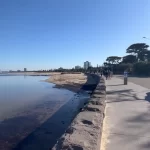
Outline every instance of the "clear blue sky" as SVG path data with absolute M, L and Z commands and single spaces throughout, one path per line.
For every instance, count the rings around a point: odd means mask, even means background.
M 150 37 L 150 0 L 0 0 L 0 70 L 6 70 L 13 69 L 11 70 L 22 69 L 25 67 L 29 70 L 34 69 L 47 69 L 61 67 L 68 68 L 76 66 L 74 65 L 79 65 L 83 66 L 83 62 L 87 60 L 91 62 L 93 65 L 102 64 L 105 60 L 107 56 L 116 55 L 121 56 L 125 55 L 125 50 L 131 43 L 142 42 L 150 43 L 150 41 L 141 38 L 144 36 Z

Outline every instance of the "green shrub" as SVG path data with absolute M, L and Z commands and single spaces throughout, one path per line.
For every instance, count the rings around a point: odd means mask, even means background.
M 123 74 L 125 70 L 131 73 L 132 72 L 133 64 L 127 63 L 129 64 L 121 63 L 123 64 L 119 64 L 113 67 L 113 70 L 114 74 Z
M 135 74 L 140 75 L 150 75 L 150 62 L 146 62 L 140 61 L 142 62 L 138 62 L 133 65 L 133 70 Z

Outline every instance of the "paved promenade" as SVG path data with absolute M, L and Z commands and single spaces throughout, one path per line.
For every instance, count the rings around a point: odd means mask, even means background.
M 131 82 L 142 86 L 150 89 L 150 77 L 128 77 L 129 82 Z M 123 75 L 119 75 L 116 77 L 123 79 Z
M 106 80 L 107 92 L 107 97 L 106 112 L 104 122 L 104 126 L 102 140 L 102 146 L 101 150 L 150 150 L 150 96 L 150 89 L 141 86 L 134 83 L 129 82 L 128 85 L 123 85 L 123 80 L 115 77 L 110 80 Z

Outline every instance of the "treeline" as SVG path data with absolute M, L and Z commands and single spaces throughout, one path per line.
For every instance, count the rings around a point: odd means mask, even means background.
M 150 46 L 144 43 L 137 43 L 129 46 L 126 50 L 127 55 L 123 57 L 115 56 L 111 56 L 107 57 L 106 62 L 104 62 L 104 66 L 112 69 L 114 73 L 115 74 L 121 74 L 125 71 L 127 71 L 131 74 L 142 75 L 150 75 L 150 50 L 148 50 L 149 47 Z
M 99 72 L 103 69 L 100 67 L 89 67 L 89 68 L 85 70 L 84 68 L 80 68 L 76 69 L 77 68 L 67 69 L 61 67 L 57 69 L 44 70 L 34 71 L 35 72 L 39 72 L 37 73 L 44 72 L 59 72 L 63 74 L 64 73 L 94 73 Z
M 84 69 L 83 68 L 77 69 L 74 68 L 70 69 L 66 69 L 61 67 L 57 69 L 44 70 L 34 71 L 35 72 L 63 72 L 61 73 L 65 72 L 69 72 L 67 73 L 72 72 L 84 72 Z

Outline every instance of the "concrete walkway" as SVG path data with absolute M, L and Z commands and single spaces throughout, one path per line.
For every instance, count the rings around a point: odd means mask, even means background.
M 104 126 L 102 140 L 102 146 L 101 150 L 150 150 L 150 96 L 150 89 L 137 85 L 133 83 L 128 83 L 128 85 L 123 85 L 123 80 L 115 77 L 110 80 L 106 80 L 107 91 L 106 112 L 104 122 Z

